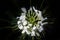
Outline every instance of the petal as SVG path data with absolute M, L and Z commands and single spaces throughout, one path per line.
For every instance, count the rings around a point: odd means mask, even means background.
M 46 20 L 47 18 L 46 16 L 42 21 Z
M 34 26 L 32 30 L 35 30 L 36 28 L 36 26 Z
M 19 17 L 15 18 L 17 19 L 21 18 Z
M 23 29 L 23 25 L 21 23 L 20 25 L 19 23 L 18 28 L 22 30 Z
M 23 35 L 25 32 L 25 30 L 23 30 L 22 33 Z
M 27 30 L 27 28 L 28 27 L 24 26 L 24 30 Z
M 32 8 L 31 6 L 29 10 L 32 10 Z
M 32 24 L 28 24 L 28 26 L 32 26 Z
M 30 35 L 30 31 L 26 30 L 26 32 L 29 36 Z
M 42 22 L 43 21 L 39 21 L 38 24 L 41 24 Z
M 42 15 L 42 12 L 40 10 L 38 16 L 42 22 L 43 18 L 44 19 Z
M 36 35 L 39 36 L 40 36 L 40 34 L 36 32 Z
M 32 31 L 31 36 L 35 36 L 35 31 Z
M 38 28 L 39 32 L 41 32 L 43 31 L 43 27 L 41 25 L 39 29 Z
M 47 22 L 45 22 L 41 24 L 42 26 L 49 23 Z
M 25 16 L 20 16 L 20 20 L 25 20 Z
M 22 21 L 17 21 L 17 24 L 20 24 L 21 22 Z
M 21 9 L 25 14 L 26 12 L 26 8 L 21 8 Z
M 33 5 L 33 9 L 36 13 L 37 11 Z
M 27 26 L 25 27 L 29 28 L 31 27 Z
M 23 22 L 23 25 L 26 25 L 27 23 L 27 21 L 25 19 Z
M 41 21 L 42 20 L 43 20 L 42 12 L 38 10 L 34 9 L 36 8 L 34 6 L 33 9 L 36 13 L 36 16 L 37 14 Z

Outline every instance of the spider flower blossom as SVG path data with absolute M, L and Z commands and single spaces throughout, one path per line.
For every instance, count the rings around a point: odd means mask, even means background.
M 18 28 L 23 31 L 20 33 L 24 34 L 25 33 L 32 36 L 37 36 L 35 35 L 39 36 L 38 30 L 40 32 L 44 31 L 43 30 L 43 25 L 47 24 L 47 22 L 42 23 L 42 21 L 46 20 L 47 18 L 48 17 L 44 18 L 43 19 L 42 12 L 36 9 L 34 8 L 36 7 L 30 7 L 30 8 L 28 11 L 24 8 L 22 8 L 20 9 L 24 12 L 20 14 L 22 15 L 20 17 L 16 17 L 20 19 L 17 21 L 18 27 Z

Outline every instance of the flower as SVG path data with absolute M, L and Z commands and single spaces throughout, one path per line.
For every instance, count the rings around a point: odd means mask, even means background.
M 47 22 L 43 22 L 45 23 L 42 22 L 48 18 L 46 17 L 47 18 L 43 18 L 42 13 L 42 12 L 36 9 L 34 8 L 36 7 L 29 7 L 31 8 L 27 11 L 25 8 L 21 8 L 21 10 L 24 12 L 20 14 L 22 15 L 20 17 L 16 17 L 20 19 L 17 21 L 18 27 L 18 28 L 23 31 L 21 32 L 22 34 L 26 33 L 28 35 L 33 36 L 37 36 L 35 35 L 39 36 L 39 33 L 37 31 L 41 32 L 45 29 L 43 29 L 43 25 L 47 24 Z

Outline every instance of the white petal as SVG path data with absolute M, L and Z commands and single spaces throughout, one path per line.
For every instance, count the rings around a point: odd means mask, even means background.
M 32 31 L 31 36 L 35 36 L 35 31 Z
M 29 10 L 32 10 L 32 8 L 31 6 Z
M 38 24 L 39 24 L 43 22 L 39 21 Z
M 25 14 L 26 12 L 26 8 L 21 8 L 21 9 Z
M 34 31 L 36 28 L 36 26 L 34 26 L 33 29 Z
M 28 27 L 24 26 L 24 30 L 27 30 L 27 28 Z
M 28 26 L 24 26 L 25 33 L 26 32 L 29 36 L 30 32 L 26 29 L 30 27 Z
M 41 25 L 37 24 L 37 28 L 38 27 Z
M 43 18 L 46 20 L 47 18 L 48 17 Z
M 39 21 L 38 23 L 40 27 L 42 23 L 42 22 L 43 21 Z
M 38 14 L 39 17 L 42 22 L 44 19 L 41 14 Z
M 41 17 L 42 16 L 42 12 L 38 10 L 37 9 L 36 15 L 37 13 L 38 17 Z
M 19 29 L 23 29 L 23 28 L 22 24 L 19 24 L 18 27 Z
M 17 21 L 17 24 L 20 24 L 21 22 L 22 21 Z
M 21 18 L 19 17 L 15 18 L 17 19 Z
M 34 6 L 33 9 L 36 13 L 37 11 Z
M 42 26 L 49 23 L 47 22 L 45 22 L 41 24 Z
M 42 12 L 38 10 L 36 11 L 39 11 L 35 14 L 39 16 L 37 17 L 39 17 L 41 21 L 44 20 L 43 15 L 42 17 Z
M 43 19 L 42 12 L 38 10 L 34 9 L 36 8 L 34 6 L 33 8 L 36 13 L 37 16 L 38 14 L 38 16 L 42 21 Z
M 32 24 L 28 24 L 28 26 L 32 26 Z
M 29 36 L 30 32 L 27 30 L 26 31 L 26 32 Z
M 43 27 L 41 25 L 39 29 L 38 28 L 39 32 L 41 32 L 43 31 Z
M 23 35 L 25 32 L 25 30 L 23 30 L 22 33 Z
M 31 27 L 27 26 L 25 27 L 29 28 Z
M 36 32 L 36 35 L 39 36 L 40 36 L 40 34 Z
M 25 20 L 25 16 L 20 16 L 20 20 Z
M 23 25 L 26 25 L 27 23 L 27 21 L 23 21 Z
M 47 19 L 47 18 L 46 16 L 43 20 L 43 21 Z

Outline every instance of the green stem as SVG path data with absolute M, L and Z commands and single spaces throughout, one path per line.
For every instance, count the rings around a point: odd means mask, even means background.
M 21 40 L 25 40 L 26 34 L 22 34 L 20 38 Z
M 40 6 L 40 10 L 42 6 L 45 0 L 43 0 Z
M 36 36 L 36 38 L 37 40 L 41 40 L 41 34 L 40 36 Z
M 30 1 L 30 7 L 31 5 L 31 0 Z
M 34 36 L 33 35 L 32 40 L 34 40 Z

